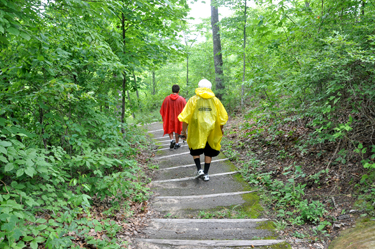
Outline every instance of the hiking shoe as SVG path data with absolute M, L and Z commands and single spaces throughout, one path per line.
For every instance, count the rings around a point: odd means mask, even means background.
M 175 145 L 175 140 L 172 140 L 170 143 L 170 149 L 173 149 Z
M 203 179 L 205 181 L 209 181 L 209 175 L 208 174 L 204 174 Z
M 174 147 L 174 149 L 177 149 L 181 147 L 181 145 L 179 144 L 175 144 Z
M 195 177 L 196 179 L 202 177 L 204 175 L 204 171 L 201 169 L 199 170 L 198 170 Z

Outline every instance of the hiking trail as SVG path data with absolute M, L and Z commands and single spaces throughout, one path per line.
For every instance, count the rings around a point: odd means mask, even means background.
M 154 195 L 150 203 L 151 207 L 162 215 L 164 219 L 151 219 L 147 227 L 135 241 L 135 247 L 144 249 L 149 248 L 235 248 L 291 248 L 284 240 L 278 240 L 275 232 L 272 228 L 271 221 L 261 218 L 247 219 L 206 219 L 198 218 L 199 214 L 208 214 L 218 210 L 242 209 L 251 217 L 259 215 L 259 205 L 256 191 L 243 181 L 239 180 L 240 175 L 222 152 L 218 157 L 213 158 L 209 173 L 210 179 L 207 183 L 200 179 L 195 179 L 196 168 L 186 142 L 178 149 L 169 149 L 170 140 L 167 135 L 163 137 L 162 123 L 154 123 L 144 126 L 157 145 L 156 155 L 152 161 L 160 166 L 150 184 Z

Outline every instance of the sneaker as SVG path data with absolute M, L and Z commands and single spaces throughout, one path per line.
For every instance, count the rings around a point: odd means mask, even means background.
M 170 143 L 170 149 L 173 149 L 175 145 L 175 140 L 172 140 Z
M 202 177 L 204 175 L 204 171 L 201 169 L 199 170 L 198 170 L 195 177 L 196 179 Z
M 204 174 L 203 179 L 205 181 L 209 181 L 209 175 L 208 174 Z
M 180 144 L 175 144 L 174 147 L 174 149 L 177 149 L 181 147 Z

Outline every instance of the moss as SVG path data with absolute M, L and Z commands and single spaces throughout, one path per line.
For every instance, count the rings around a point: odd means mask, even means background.
M 245 202 L 242 206 L 241 208 L 244 213 L 245 213 L 247 217 L 252 218 L 256 218 L 260 217 L 263 210 L 263 208 L 260 204 L 260 199 L 257 193 L 255 192 L 253 193 L 243 194 L 242 197 Z M 249 191 L 253 190 L 249 184 L 249 183 L 244 180 L 241 174 L 236 174 L 233 178 L 243 186 L 243 191 Z M 229 166 L 232 171 L 236 171 L 238 170 L 236 166 L 231 162 L 229 160 L 224 162 Z
M 365 219 L 361 219 L 356 222 L 356 227 L 342 232 L 339 237 L 332 242 L 329 247 L 331 249 L 338 249 L 345 248 L 350 245 L 350 248 L 357 249 L 368 249 L 375 248 L 375 221 L 371 221 L 371 220 L 367 218 Z
M 242 207 L 242 211 L 250 218 L 257 218 L 261 216 L 263 209 L 263 207 L 261 206 L 259 201 L 260 199 L 257 193 L 250 193 L 242 195 L 242 196 L 245 202 Z
M 267 249 L 292 249 L 291 245 L 290 244 L 286 242 L 283 242 L 281 243 L 267 247 Z
M 270 230 L 274 230 L 275 228 L 275 226 L 273 222 L 271 221 L 267 221 L 265 222 L 259 222 L 259 227 L 258 225 L 257 229 Z

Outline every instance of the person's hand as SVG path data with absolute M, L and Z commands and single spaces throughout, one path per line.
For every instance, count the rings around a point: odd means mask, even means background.
M 181 138 L 185 141 L 187 138 L 186 132 L 180 132 L 182 133 L 178 136 Z

